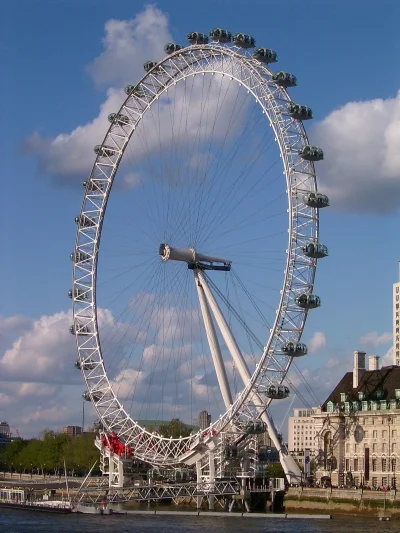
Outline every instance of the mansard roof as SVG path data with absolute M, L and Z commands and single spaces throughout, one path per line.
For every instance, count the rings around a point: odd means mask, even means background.
M 385 366 L 378 370 L 368 371 L 364 371 L 360 378 L 358 387 L 353 388 L 353 372 L 347 372 L 322 405 L 322 411 L 326 411 L 327 403 L 330 402 L 337 404 L 341 404 L 341 393 L 346 393 L 346 401 L 358 401 L 359 397 L 358 393 L 363 391 L 365 400 L 388 400 L 395 399 L 395 390 L 400 388 L 400 366 Z M 383 393 L 381 397 L 376 393 L 381 390 Z

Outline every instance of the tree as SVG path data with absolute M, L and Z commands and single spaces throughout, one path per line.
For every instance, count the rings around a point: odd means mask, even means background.
M 179 420 L 179 418 L 170 420 L 172 421 L 159 427 L 159 433 L 165 437 L 171 437 L 175 439 L 177 438 L 190 436 L 191 431 L 191 427 L 185 424 Z

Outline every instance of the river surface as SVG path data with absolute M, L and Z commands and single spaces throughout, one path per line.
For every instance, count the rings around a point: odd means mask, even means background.
M 400 529 L 400 519 L 380 523 L 377 518 L 347 517 L 337 517 L 331 520 L 323 520 L 256 518 L 236 516 L 219 517 L 179 516 L 108 515 L 110 516 L 72 514 L 66 515 L 55 515 L 37 512 L 0 509 L 0 533 L 11 533 L 137 533 L 173 533 L 177 532 L 186 533 L 256 533 L 260 532 L 277 533 L 345 533 L 398 533 Z

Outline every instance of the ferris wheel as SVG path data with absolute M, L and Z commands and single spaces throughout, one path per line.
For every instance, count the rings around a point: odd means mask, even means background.
M 320 306 L 320 298 L 312 292 L 317 260 L 328 255 L 327 247 L 319 242 L 319 209 L 330 205 L 327 197 L 317 191 L 314 163 L 323 159 L 323 151 L 309 142 L 302 122 L 312 118 L 311 108 L 294 102 L 286 90 L 297 85 L 294 74 L 270 70 L 278 55 L 268 48 L 256 48 L 253 36 L 215 28 L 208 34 L 189 32 L 187 47 L 172 43 L 165 45 L 166 57 L 159 62 L 147 61 L 143 78 L 127 87 L 119 109 L 109 115 L 110 125 L 101 144 L 95 147 L 96 158 L 90 176 L 84 183 L 85 192 L 80 214 L 76 217 L 77 231 L 73 260 L 73 286 L 69 294 L 73 302 L 73 324 L 70 329 L 76 338 L 78 357 L 76 365 L 82 372 L 86 386 L 84 398 L 91 401 L 107 434 L 113 434 L 140 459 L 154 465 L 194 465 L 227 446 L 244 442 L 252 435 L 267 431 L 279 451 L 286 474 L 298 474 L 298 468 L 287 454 L 267 410 L 272 401 L 286 398 L 290 391 L 284 380 L 294 358 L 306 355 L 308 349 L 300 340 L 309 310 Z M 193 426 L 188 436 L 164 436 L 157 420 L 185 419 Z M 197 414 L 207 413 L 206 427 L 197 428 Z

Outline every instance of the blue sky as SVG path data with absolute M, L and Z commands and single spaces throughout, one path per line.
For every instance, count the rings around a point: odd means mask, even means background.
M 2 114 L 1 144 L 4 155 L 1 221 L 3 243 L 0 357 L 0 416 L 26 435 L 36 434 L 44 427 L 80 422 L 82 382 L 69 368 L 75 357 L 70 338 L 60 331 L 69 321 L 70 302 L 65 296 L 71 284 L 71 264 L 68 257 L 72 250 L 76 228 L 73 220 L 79 210 L 83 191 L 80 184 L 87 176 L 95 156 L 90 148 L 87 169 L 80 174 L 75 169 L 69 143 L 62 157 L 53 151 L 53 140 L 62 133 L 66 136 L 80 126 L 84 128 L 99 115 L 100 106 L 110 98 L 110 90 L 119 90 L 127 79 L 141 76 L 144 50 L 132 51 L 132 62 L 123 54 L 113 62 L 116 47 L 103 41 L 108 21 L 129 21 L 148 9 L 162 22 L 160 38 L 169 33 L 175 42 L 185 43 L 187 31 L 208 31 L 212 26 L 253 34 L 258 44 L 278 51 L 280 68 L 296 74 L 299 85 L 290 93 L 296 101 L 310 105 L 314 113 L 313 123 L 306 126 L 312 140 L 324 149 L 327 158 L 316 168 L 321 191 L 330 194 L 331 207 L 321 213 L 321 241 L 329 247 L 330 257 L 319 263 L 315 292 L 322 297 L 323 306 L 309 316 L 303 339 L 315 348 L 299 365 L 322 401 L 344 372 L 351 369 L 351 353 L 356 349 L 365 349 L 370 354 L 386 355 L 391 347 L 391 284 L 398 280 L 399 243 L 400 159 L 398 152 L 400 137 L 400 73 L 396 66 L 400 51 L 398 32 L 399 6 L 394 1 L 324 1 L 244 2 L 215 0 L 189 3 L 185 1 L 157 2 L 156 8 L 135 1 L 17 0 L 4 5 L 0 36 L 0 54 L 5 78 L 1 85 Z M 99 131 L 96 143 L 92 131 L 86 130 L 90 147 L 100 141 L 106 130 Z

